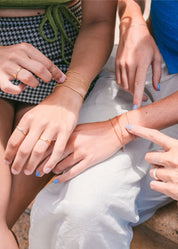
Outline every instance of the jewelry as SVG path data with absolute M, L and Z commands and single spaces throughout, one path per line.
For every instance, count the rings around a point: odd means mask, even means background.
M 41 137 L 38 139 L 50 145 L 51 143 L 51 141 L 47 139 Z
M 22 128 L 18 126 L 16 127 L 18 131 L 19 130 L 25 137 L 27 134 L 27 132 L 22 129 Z
M 19 67 L 16 71 L 15 75 L 14 73 L 14 78 L 17 79 L 18 74 L 22 68 L 23 67 Z
M 109 119 L 110 122 L 112 126 L 113 130 L 119 141 L 122 146 L 123 149 L 124 146 L 119 135 L 116 130 L 115 126 L 113 122 L 115 119 L 113 118 L 114 119 Z
M 72 90 L 81 96 L 84 102 L 84 96 L 81 94 L 83 93 L 81 93 L 77 90 L 70 86 L 63 84 L 65 83 L 61 84 L 62 83 L 58 84 L 58 82 L 55 87 L 64 87 L 68 88 Z
M 153 171 L 153 177 L 157 182 L 159 180 L 156 175 L 156 173 L 158 169 L 159 168 L 154 168 Z

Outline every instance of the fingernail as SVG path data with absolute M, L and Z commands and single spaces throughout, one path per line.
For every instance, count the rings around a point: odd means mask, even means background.
M 24 174 L 26 175 L 30 175 L 32 173 L 28 170 L 24 170 Z
M 18 171 L 12 168 L 11 169 L 12 174 L 17 175 L 18 173 Z
M 10 165 L 10 162 L 8 160 L 4 160 L 4 163 L 8 165 Z
M 126 129 L 130 131 L 133 130 L 133 125 L 131 124 L 127 124 L 126 127 Z
M 133 110 L 136 110 L 137 109 L 137 105 L 136 104 L 133 106 Z
M 160 92 L 160 83 L 158 83 L 158 89 Z
M 62 83 L 65 81 L 66 77 L 66 75 L 65 77 L 64 75 L 60 77 L 59 82 Z
M 44 173 L 48 174 L 51 170 L 51 168 L 44 168 L 43 171 Z
M 52 182 L 55 184 L 59 183 L 59 181 L 60 180 L 56 179 Z
M 40 175 L 39 171 L 36 171 L 36 177 L 40 177 Z

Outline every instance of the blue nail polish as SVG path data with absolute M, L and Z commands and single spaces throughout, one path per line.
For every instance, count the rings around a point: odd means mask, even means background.
M 137 109 L 137 105 L 136 104 L 133 106 L 133 110 L 136 110 Z
M 133 125 L 131 124 L 127 124 L 126 127 L 126 129 L 130 131 L 133 130 Z
M 36 177 L 40 177 L 40 175 L 39 171 L 36 171 Z
M 60 180 L 56 179 L 52 182 L 55 184 L 59 183 L 59 181 Z
M 158 85 L 158 89 L 160 92 L 160 82 Z

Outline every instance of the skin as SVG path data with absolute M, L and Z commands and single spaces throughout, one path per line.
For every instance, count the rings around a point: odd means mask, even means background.
M 44 171 L 51 169 L 59 162 L 69 138 L 76 126 L 78 119 L 78 115 L 82 105 L 83 101 L 79 94 L 66 87 L 57 87 L 46 99 L 36 106 L 20 103 L 19 104 L 0 99 L 1 103 L 0 122 L 1 126 L 0 157 L 4 166 L 0 175 L 0 189 L 5 191 L 1 193 L 1 204 L 0 227 L 2 227 L 0 235 L 2 243 L 0 243 L 0 249 L 17 249 L 17 245 L 11 233 L 8 229 L 12 227 L 20 215 L 37 194 L 46 184 L 54 174 L 50 173 L 38 179 L 35 175 L 35 168 L 39 166 L 41 162 L 45 162 Z M 95 1 L 95 8 L 93 8 L 93 1 L 87 0 L 82 1 L 83 19 L 82 26 L 75 44 L 72 60 L 70 66 L 70 70 L 77 71 L 80 75 L 84 75 L 85 83 L 85 89 L 80 85 L 75 85 L 76 90 L 85 95 L 88 88 L 91 82 L 99 72 L 105 63 L 112 49 L 114 37 L 114 26 L 117 1 L 103 1 L 102 5 L 100 0 Z M 13 91 L 17 94 L 23 90 L 23 84 L 27 84 L 36 87 L 38 83 L 37 79 L 30 73 L 34 73 L 43 78 L 47 83 L 53 76 L 59 82 L 64 75 L 52 63 L 29 44 L 18 44 L 7 47 L 0 47 L 0 53 L 3 57 L 1 71 L 2 79 L 0 86 L 6 85 L 2 90 L 9 91 Z M 19 88 L 14 89 L 10 88 L 10 82 L 20 66 L 22 67 L 17 76 L 23 83 Z M 39 139 L 40 135 L 52 141 L 51 146 L 47 143 Z M 29 133 L 25 136 L 16 127 L 17 125 Z M 13 175 L 10 174 L 10 168 Z M 98 13 L 99 7 L 101 11 Z M 18 14 L 21 16 L 26 14 Z M 50 155 L 48 159 L 46 155 Z M 3 177 L 5 173 L 7 177 Z M 35 67 L 32 66 L 35 62 Z
M 161 55 L 152 35 L 151 34 L 143 17 L 142 14 L 141 8 L 144 9 L 144 1 L 127 0 L 118 0 L 120 21 L 120 39 L 117 51 L 115 66 L 116 74 L 116 80 L 119 85 L 124 89 L 132 94 L 133 94 L 133 104 L 134 108 L 140 107 L 142 103 L 142 100 L 147 100 L 147 98 L 144 94 L 144 90 L 147 73 L 149 67 L 151 66 L 153 74 L 152 79 L 153 86 L 156 91 L 160 91 L 158 85 L 160 81 L 161 75 Z M 150 20 L 148 25 L 150 28 Z
M 128 122 L 134 125 L 139 125 L 149 127 L 147 128 L 162 129 L 168 127 L 174 124 L 178 123 L 177 105 L 178 103 L 178 91 L 173 94 L 163 99 L 138 109 L 127 112 L 127 116 L 123 114 L 117 117 L 118 119 L 116 127 L 118 135 L 120 139 L 117 137 L 109 120 L 102 122 L 97 122 L 82 124 L 77 126 L 73 133 L 68 142 L 61 162 L 58 163 L 53 172 L 60 175 L 55 177 L 56 183 L 64 182 L 69 180 L 86 170 L 88 168 L 102 161 L 111 156 L 129 142 L 133 141 L 136 137 L 132 135 L 127 131 L 126 126 Z M 39 169 L 40 174 L 43 175 L 43 163 Z M 62 174 L 61 174 L 64 170 L 68 171 Z M 169 104 L 169 110 L 166 108 Z
M 152 165 L 154 167 L 150 170 L 150 174 L 154 179 L 153 173 L 155 168 L 157 168 L 156 173 L 156 177 L 160 180 L 156 181 L 155 180 L 150 183 L 150 186 L 153 190 L 158 191 L 164 194 L 169 196 L 174 199 L 178 201 L 178 152 L 177 154 L 178 148 L 178 140 L 168 136 L 154 129 L 150 129 L 139 126 L 129 126 L 130 128 L 128 130 L 130 133 L 143 138 L 150 140 L 155 143 L 162 147 L 165 150 L 161 151 L 153 152 L 148 152 L 145 157 L 145 159 L 148 163 Z

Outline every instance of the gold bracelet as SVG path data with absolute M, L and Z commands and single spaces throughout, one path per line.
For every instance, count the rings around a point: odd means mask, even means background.
M 116 130 L 114 123 L 113 124 L 114 119 L 113 117 L 113 119 L 109 119 L 110 122 L 112 126 L 113 130 L 119 141 L 122 146 L 123 147 L 125 146 L 123 145 L 120 137 Z
M 63 82 L 63 84 L 59 83 L 61 84 L 56 84 L 55 88 L 58 87 L 64 87 L 68 88 L 72 90 L 81 96 L 81 97 L 84 102 L 84 96 L 81 94 L 83 93 L 81 93 L 77 90 L 70 86 L 64 84 Z

